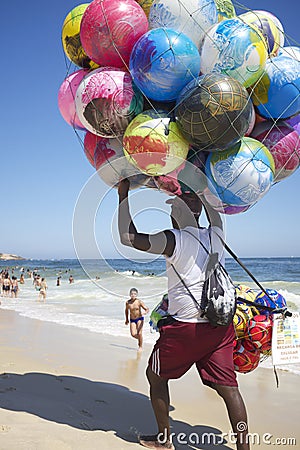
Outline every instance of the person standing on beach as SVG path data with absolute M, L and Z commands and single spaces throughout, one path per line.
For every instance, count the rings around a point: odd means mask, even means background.
M 39 297 L 39 301 L 43 300 L 45 303 L 46 299 L 46 291 L 48 287 L 46 282 L 45 278 L 42 278 L 40 284 Z
M 69 284 L 70 284 L 74 283 L 74 279 L 72 275 L 70 275 L 69 278 Z
M 195 363 L 203 384 L 212 388 L 224 400 L 232 427 L 237 439 L 237 450 L 249 450 L 247 439 L 247 415 L 246 408 L 238 387 L 233 361 L 233 350 L 235 339 L 234 325 L 213 327 L 198 308 L 187 291 L 186 285 L 197 300 L 201 301 L 202 290 L 205 279 L 205 266 L 208 256 L 198 241 L 199 239 L 208 250 L 215 249 L 215 243 L 221 248 L 218 252 L 220 260 L 223 253 L 223 246 L 218 236 L 223 237 L 221 216 L 205 202 L 204 207 L 210 225 L 209 229 L 200 227 L 198 222 L 202 211 L 203 202 L 193 191 L 187 192 L 167 202 L 171 205 L 171 219 L 173 228 L 153 234 L 138 233 L 131 217 L 128 198 L 130 183 L 127 178 L 119 182 L 118 192 L 119 198 L 118 224 L 121 243 L 139 250 L 151 253 L 164 255 L 166 260 L 168 283 L 168 292 L 170 321 L 160 328 L 160 336 L 156 343 L 150 356 L 146 373 L 150 388 L 150 396 L 158 427 L 158 434 L 151 436 L 140 436 L 140 445 L 152 449 L 161 448 L 174 449 L 170 432 L 169 408 L 170 404 L 168 381 L 182 377 Z M 185 283 L 185 287 L 175 272 L 174 267 Z M 242 423 L 243 427 L 238 426 Z
M 143 341 L 142 330 L 143 332 L 144 317 L 142 314 L 142 309 L 144 310 L 146 315 L 149 311 L 149 308 L 139 299 L 137 297 L 139 291 L 135 288 L 131 288 L 129 293 L 130 299 L 126 301 L 125 310 L 125 325 L 128 325 L 130 322 L 130 332 L 132 337 L 138 340 L 138 351 L 142 351 Z
M 11 296 L 12 298 L 16 298 L 18 297 L 18 293 L 19 289 L 17 277 L 16 276 L 12 276 L 11 287 Z

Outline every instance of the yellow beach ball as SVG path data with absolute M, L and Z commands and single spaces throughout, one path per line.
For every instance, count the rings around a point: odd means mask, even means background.
M 131 163 L 135 166 L 142 172 L 152 176 L 164 175 L 171 172 L 181 165 L 186 159 L 189 148 L 189 144 L 180 133 L 176 123 L 169 118 L 167 112 L 163 111 L 148 110 L 136 116 L 128 126 L 123 137 L 123 146 L 125 155 Z
M 89 5 L 89 3 L 84 3 L 86 4 L 81 4 L 72 9 L 67 15 L 64 21 L 62 29 L 62 42 L 65 53 L 68 58 L 76 65 L 83 68 L 90 69 L 95 69 L 100 67 L 88 57 L 83 48 L 81 43 L 80 36 L 80 26 L 82 17 L 86 9 Z

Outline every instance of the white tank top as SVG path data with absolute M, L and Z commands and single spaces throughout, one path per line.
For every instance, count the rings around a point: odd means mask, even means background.
M 169 303 L 168 312 L 178 321 L 199 323 L 209 321 L 205 318 L 201 318 L 199 309 L 171 265 L 172 263 L 199 304 L 201 301 L 202 290 L 205 277 L 205 267 L 208 259 L 208 255 L 201 245 L 190 233 L 199 239 L 209 252 L 213 251 L 218 253 L 222 264 L 224 264 L 223 246 L 218 236 L 224 237 L 221 229 L 217 227 L 203 228 L 189 227 L 185 228 L 189 233 L 182 230 L 171 229 L 175 236 L 175 247 L 172 257 L 166 257 L 166 265 L 168 280 L 168 295 Z M 209 234 L 211 234 L 212 250 L 211 248 Z

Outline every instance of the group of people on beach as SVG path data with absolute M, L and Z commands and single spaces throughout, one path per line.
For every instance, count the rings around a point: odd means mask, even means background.
M 15 275 L 10 275 L 9 271 L 6 269 L 0 272 L 0 294 L 3 298 L 4 297 L 18 298 L 19 286 L 20 279 L 19 281 Z
M 20 273 L 19 280 L 15 273 L 15 268 L 7 268 L 1 270 L 0 275 L 0 293 L 1 297 L 8 298 L 17 298 L 20 290 L 20 285 L 26 284 L 25 283 L 24 267 L 20 269 Z M 45 302 L 46 300 L 48 285 L 45 277 L 42 277 L 38 272 L 38 268 L 31 270 L 27 268 L 27 276 L 32 282 L 34 288 L 38 293 L 38 301 L 42 301 Z M 61 286 L 61 274 L 57 278 L 56 286 Z M 74 278 L 71 273 L 68 280 L 70 284 L 74 283 Z

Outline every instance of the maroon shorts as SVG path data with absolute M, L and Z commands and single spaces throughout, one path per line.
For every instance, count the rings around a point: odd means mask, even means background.
M 220 326 L 214 327 L 208 323 L 189 323 L 176 321 L 170 325 L 166 325 L 161 328 L 160 336 L 155 345 L 149 360 L 149 367 L 159 376 L 166 379 L 174 379 L 179 378 L 187 372 L 194 363 L 195 363 L 203 383 L 207 385 L 214 383 L 227 386 L 237 386 L 236 375 L 234 370 L 233 357 L 233 349 L 235 338 L 235 334 L 233 325 L 226 327 Z

